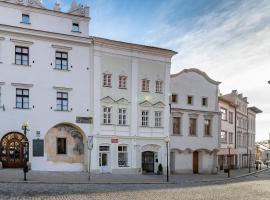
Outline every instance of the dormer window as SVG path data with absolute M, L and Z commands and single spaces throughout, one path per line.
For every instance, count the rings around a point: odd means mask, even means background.
M 79 25 L 78 23 L 72 23 L 72 32 L 80 32 Z
M 22 14 L 22 19 L 21 23 L 28 24 L 30 24 L 30 16 L 27 14 Z

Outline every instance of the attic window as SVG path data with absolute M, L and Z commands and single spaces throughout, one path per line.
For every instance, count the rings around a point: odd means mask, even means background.
M 79 24 L 77 23 L 72 23 L 72 32 L 80 32 L 79 28 Z
M 27 14 L 22 14 L 22 19 L 21 23 L 28 24 L 30 24 L 30 16 Z

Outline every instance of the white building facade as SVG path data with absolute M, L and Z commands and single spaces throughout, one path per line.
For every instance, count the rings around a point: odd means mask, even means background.
M 159 163 L 166 167 L 165 140 L 169 135 L 169 90 L 171 58 L 176 52 L 164 49 L 120 42 L 99 38 L 89 37 L 89 7 L 76 4 L 74 0 L 68 13 L 61 12 L 60 5 L 56 3 L 53 10 L 46 9 L 39 0 L 27 1 L 0 1 L 0 104 L 0 135 L 1 145 L 0 160 L 4 168 L 24 166 L 23 141 L 25 140 L 21 126 L 27 120 L 30 125 L 26 138 L 29 143 L 28 159 L 31 164 L 33 170 L 62 171 L 83 171 L 89 169 L 89 152 L 87 148 L 87 136 L 94 136 L 93 147 L 91 154 L 91 171 L 98 173 L 140 173 L 145 172 L 156 173 Z
M 219 86 L 220 82 L 217 82 L 209 78 L 207 74 L 197 69 L 186 69 L 177 74 L 171 75 L 171 90 L 172 94 L 171 99 L 171 126 L 170 131 L 171 135 L 170 148 L 170 157 L 171 173 L 214 173 L 217 169 L 217 153 L 219 146 L 220 120 L 220 115 L 218 101 Z

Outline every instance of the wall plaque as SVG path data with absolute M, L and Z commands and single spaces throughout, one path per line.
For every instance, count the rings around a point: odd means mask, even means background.
M 92 117 L 76 117 L 76 123 L 83 123 L 88 124 L 92 124 Z
M 42 139 L 34 139 L 33 142 L 33 157 L 43 157 L 44 155 L 44 140 Z

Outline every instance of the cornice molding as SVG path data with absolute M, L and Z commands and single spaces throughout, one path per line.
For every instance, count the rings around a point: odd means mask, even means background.
M 68 51 L 72 50 L 72 47 L 63 46 L 59 45 L 53 45 L 55 44 L 51 45 L 52 47 L 56 49 Z
M 5 82 L 0 82 L 0 86 L 5 84 Z
M 29 88 L 35 86 L 33 84 L 29 84 L 19 83 L 11 83 L 12 86 L 19 87 Z
M 63 87 L 53 86 L 53 89 L 60 91 L 72 91 L 72 88 Z
M 26 45 L 29 46 L 34 44 L 34 42 L 22 40 L 14 39 L 10 39 L 10 41 L 16 44 L 22 45 Z

